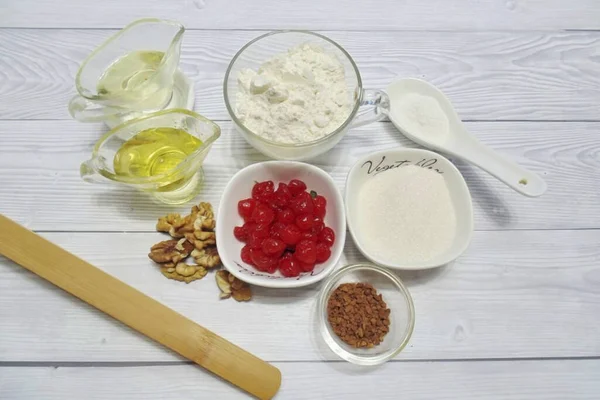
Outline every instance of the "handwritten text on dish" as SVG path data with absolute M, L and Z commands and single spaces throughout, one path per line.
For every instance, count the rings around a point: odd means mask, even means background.
M 438 162 L 438 158 L 423 158 L 416 162 L 409 160 L 401 160 L 390 162 L 386 162 L 386 156 L 382 156 L 381 160 L 377 164 L 373 161 L 369 160 L 362 164 L 361 168 L 367 167 L 367 174 L 372 175 L 370 174 L 376 175 L 382 172 L 408 165 L 413 165 L 428 169 L 433 170 L 441 174 L 444 172 L 439 169 L 433 166 Z

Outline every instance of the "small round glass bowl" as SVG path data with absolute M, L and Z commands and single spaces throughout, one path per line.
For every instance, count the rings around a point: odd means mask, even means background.
M 409 292 L 400 279 L 383 268 L 370 264 L 352 264 L 338 270 L 327 279 L 319 295 L 317 310 L 319 321 L 319 328 L 325 341 L 334 353 L 343 359 L 356 365 L 372 366 L 382 364 L 397 355 L 407 344 L 413 332 L 415 318 L 413 302 Z M 390 311 L 390 329 L 382 343 L 372 348 L 355 348 L 342 341 L 333 331 L 328 321 L 327 308 L 329 299 L 334 290 L 342 283 L 369 283 L 381 294 Z

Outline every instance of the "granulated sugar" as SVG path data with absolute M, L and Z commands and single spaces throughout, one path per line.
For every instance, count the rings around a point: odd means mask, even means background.
M 418 136 L 422 136 L 424 140 L 441 143 L 447 140 L 450 132 L 449 123 L 447 116 L 437 100 L 433 98 L 414 93 L 408 93 L 391 104 L 391 112 L 394 120 L 414 135 Z
M 412 165 L 408 165 L 381 172 L 365 182 L 358 194 L 358 230 L 361 244 L 367 251 L 390 263 L 398 262 L 402 264 L 429 261 L 450 248 L 456 232 L 456 215 L 444 177 L 436 171 Z

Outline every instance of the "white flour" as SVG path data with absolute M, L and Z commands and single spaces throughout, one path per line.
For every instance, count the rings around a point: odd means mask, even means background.
M 358 229 L 361 241 L 369 253 L 376 254 L 384 260 L 401 263 L 420 262 L 428 261 L 448 250 L 451 246 L 456 232 L 456 215 L 444 177 L 435 171 L 412 165 L 409 165 L 381 172 L 365 182 L 358 194 Z
M 445 140 L 449 133 L 449 125 L 448 120 L 444 112 L 435 98 L 430 97 L 414 93 L 409 93 L 400 98 L 396 104 L 392 103 L 392 107 L 391 112 L 395 121 L 401 126 L 414 135 L 418 136 L 422 136 L 424 140 L 442 142 Z
M 321 138 L 337 129 L 347 118 L 351 110 L 351 95 L 346 84 L 344 67 L 335 56 L 327 53 L 320 47 L 312 44 L 305 44 L 289 49 L 287 53 L 276 56 L 263 63 L 257 72 L 250 69 L 242 70 L 238 77 L 238 91 L 236 101 L 236 115 L 247 128 L 258 135 L 270 140 L 283 143 L 304 143 Z

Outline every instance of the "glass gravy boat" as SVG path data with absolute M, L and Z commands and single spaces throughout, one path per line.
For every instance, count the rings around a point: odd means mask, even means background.
M 126 122 L 114 128 L 104 135 L 96 144 L 90 159 L 81 164 L 80 175 L 84 181 L 92 183 L 104 183 L 113 182 L 123 184 L 144 191 L 152 193 L 155 198 L 161 202 L 169 204 L 181 204 L 191 200 L 197 195 L 203 182 L 202 164 L 213 143 L 220 135 L 220 129 L 218 125 L 202 116 L 188 110 L 180 109 L 170 109 L 149 114 Z M 202 142 L 199 147 L 168 169 L 162 169 L 160 174 L 149 176 L 135 176 L 119 174 L 116 170 L 116 156 L 123 145 L 139 133 L 154 128 L 174 128 L 181 129 Z M 141 140 L 141 146 L 147 145 Z
M 69 111 L 74 119 L 85 122 L 102 121 L 112 126 L 119 122 L 141 115 L 141 113 L 161 110 L 170 102 L 173 92 L 175 73 L 178 69 L 184 27 L 176 22 L 150 18 L 145 18 L 133 22 L 111 37 L 95 50 L 82 64 L 76 76 L 76 87 L 79 94 L 69 102 Z

